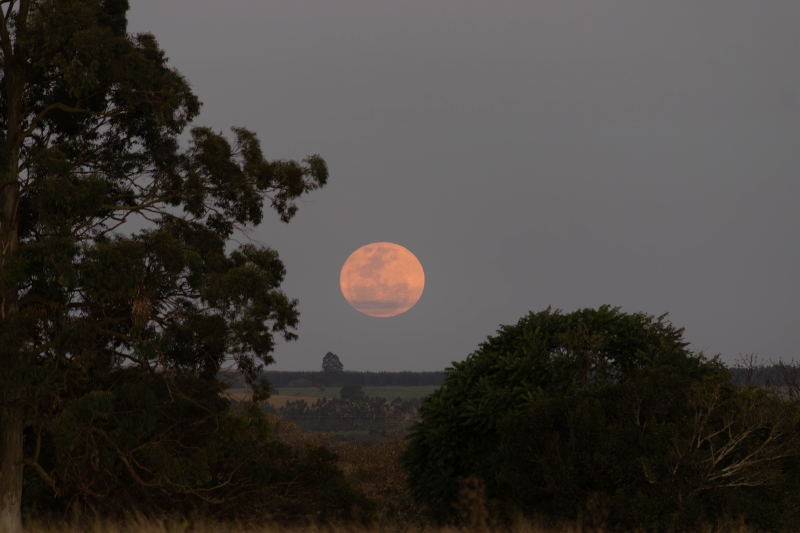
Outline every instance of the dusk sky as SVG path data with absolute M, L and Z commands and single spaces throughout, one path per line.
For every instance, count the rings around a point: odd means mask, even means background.
M 300 301 L 299 341 L 277 346 L 275 370 L 318 370 L 326 351 L 338 354 L 346 370 L 437 370 L 463 359 L 502 324 L 514 323 L 526 313 L 553 307 L 567 311 L 609 304 L 628 312 L 667 313 L 694 348 L 732 363 L 741 354 L 755 353 L 766 359 L 800 357 L 800 1 L 718 0 L 403 1 L 359 0 L 131 0 L 130 32 L 153 32 L 175 68 L 184 74 L 205 106 L 195 124 L 225 131 L 232 125 L 255 130 L 268 158 L 301 158 L 318 152 L 330 166 L 330 184 L 302 201 L 297 217 L 286 226 L 272 213 L 249 237 L 280 252 L 288 272 L 284 292 Z M 339 287 L 340 269 L 352 251 L 372 242 L 393 242 L 415 253 L 425 271 L 425 290 L 415 307 L 393 318 L 376 318 L 359 313 L 346 302 Z

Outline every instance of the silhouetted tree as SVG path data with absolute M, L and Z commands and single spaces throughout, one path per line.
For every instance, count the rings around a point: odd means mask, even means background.
M 725 372 L 721 364 L 690 352 L 682 338 L 682 332 L 664 320 L 643 314 L 627 314 L 605 306 L 597 310 L 587 309 L 568 314 L 548 310 L 527 315 L 514 325 L 504 326 L 464 360 L 447 369 L 444 386 L 423 400 L 420 409 L 421 421 L 413 427 L 405 460 L 409 470 L 409 481 L 416 499 L 426 502 L 438 518 L 444 520 L 452 517 L 458 492 L 458 479 L 476 476 L 485 482 L 488 497 L 507 499 L 506 488 L 498 477 L 498 466 L 504 462 L 505 450 L 497 425 L 513 413 L 522 412 L 541 397 L 558 399 L 575 395 L 578 391 L 626 383 L 642 368 L 668 367 L 690 381 Z
M 329 351 L 323 358 L 322 365 L 322 370 L 327 373 L 337 373 L 343 371 L 343 365 L 337 355 Z
M 262 424 L 257 415 L 220 422 L 231 413 L 216 375 L 226 360 L 242 373 L 258 401 L 267 397 L 269 384 L 258 380 L 258 373 L 271 362 L 276 335 L 292 341 L 298 320 L 296 304 L 279 289 L 286 272 L 275 250 L 250 244 L 226 251 L 234 230 L 260 224 L 266 200 L 285 223 L 296 213 L 295 199 L 325 184 L 329 175 L 323 159 L 313 155 L 302 162 L 265 159 L 255 133 L 234 127 L 230 139 L 207 128 L 190 128 L 184 150 L 179 142 L 201 106 L 188 83 L 168 62 L 153 35 L 127 33 L 127 0 L 21 0 L 3 3 L 0 13 L 0 495 L 0 530 L 16 533 L 20 528 L 24 467 L 55 495 L 92 508 L 113 504 L 115 494 L 129 502 L 162 502 L 152 494 L 190 494 L 214 501 L 213 486 L 244 487 L 214 465 L 235 464 L 219 460 L 220 446 L 239 441 L 233 428 Z M 121 232 L 135 216 L 151 224 L 134 235 Z M 240 459 L 248 458 L 255 444 L 243 436 Z M 212 443 L 218 427 L 232 430 L 229 440 Z

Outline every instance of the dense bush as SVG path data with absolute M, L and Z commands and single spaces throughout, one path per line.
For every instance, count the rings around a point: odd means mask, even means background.
M 497 473 L 498 484 L 506 490 L 506 496 L 529 515 L 542 515 L 565 520 L 592 513 L 611 523 L 633 529 L 693 528 L 702 523 L 713 523 L 728 517 L 740 517 L 764 530 L 797 529 L 800 509 L 800 472 L 798 468 L 800 409 L 760 389 L 735 386 L 724 373 L 695 380 L 669 367 L 643 369 L 624 382 L 584 388 L 563 396 L 536 395 L 524 410 L 510 412 L 498 423 L 502 461 Z
M 499 507 L 508 509 L 529 501 L 534 503 L 523 507 L 531 512 L 541 509 L 536 499 L 524 499 L 517 489 L 521 485 L 509 473 L 513 465 L 508 455 L 513 446 L 513 416 L 529 413 L 544 403 L 565 409 L 581 394 L 624 386 L 638 378 L 643 370 L 661 369 L 688 385 L 718 376 L 730 376 L 721 364 L 689 351 L 680 331 L 664 320 L 640 313 L 630 314 L 605 306 L 595 310 L 587 309 L 568 314 L 549 310 L 528 314 L 515 325 L 501 327 L 497 336 L 491 337 L 463 362 L 453 364 L 441 389 L 423 400 L 420 410 L 421 421 L 415 425 L 404 460 L 409 470 L 409 481 L 416 498 L 429 504 L 434 516 L 441 520 L 452 518 L 458 480 L 474 475 L 484 481 L 488 495 Z M 536 432 L 553 432 L 548 427 L 531 426 L 530 419 L 523 420 L 533 428 L 526 435 L 536 434 L 547 443 L 550 437 Z M 642 458 L 630 454 L 626 460 L 640 466 Z M 561 514 L 569 514 L 581 506 L 579 502 Z M 533 455 L 544 453 L 543 449 L 533 448 Z M 598 452 L 597 459 L 612 460 Z M 589 458 L 584 464 L 595 464 Z
M 95 517 L 120 517 L 135 513 L 158 517 L 196 514 L 210 518 L 244 520 L 305 520 L 311 515 L 320 520 L 337 520 L 350 516 L 356 506 L 364 517 L 372 509 L 367 500 L 347 483 L 330 449 L 312 442 L 284 442 L 264 412 L 249 401 L 234 407 L 220 395 L 221 389 L 217 380 L 184 377 L 180 391 L 192 391 L 192 397 L 178 395 L 163 376 L 127 369 L 115 373 L 107 388 L 66 401 L 47 433 L 25 439 L 31 455 L 37 458 L 52 486 L 45 483 L 43 475 L 30 469 L 25 471 L 24 506 L 29 514 L 40 517 L 69 515 Z
M 349 384 L 342 387 L 340 391 L 340 395 L 341 399 L 346 400 L 365 398 L 365 394 L 361 386 L 357 384 Z

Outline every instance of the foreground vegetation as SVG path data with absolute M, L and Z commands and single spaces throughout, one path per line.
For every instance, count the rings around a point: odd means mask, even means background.
M 300 519 L 288 522 L 278 517 L 267 520 L 262 515 L 246 514 L 239 520 L 218 521 L 195 515 L 156 518 L 133 514 L 113 520 L 99 520 L 81 516 L 41 518 L 29 517 L 26 531 L 41 533 L 61 532 L 66 533 L 100 532 L 137 533 L 175 533 L 183 531 L 245 533 L 337 533 L 400 532 L 455 533 L 459 531 L 519 533 L 561 533 L 604 532 L 609 530 L 608 511 L 596 500 L 577 519 L 557 521 L 517 516 L 510 520 L 499 521 L 490 512 L 484 488 L 476 479 L 463 480 L 459 485 L 459 498 L 455 508 L 457 519 L 448 525 L 434 527 L 426 517 L 426 507 L 415 502 L 408 490 L 406 471 L 400 460 L 406 446 L 404 435 L 398 432 L 369 446 L 338 443 L 321 434 L 303 432 L 295 425 L 273 416 L 270 421 L 275 425 L 277 437 L 298 447 L 312 448 L 321 445 L 332 448 L 338 457 L 336 462 L 354 488 L 369 499 L 371 507 L 363 510 L 355 509 L 349 514 L 332 521 L 309 512 Z M 758 524 L 749 523 L 742 517 L 723 517 L 714 522 L 700 522 L 679 530 L 686 533 L 744 533 L 764 531 Z M 629 530 L 612 528 L 621 532 Z
M 30 533 L 181 533 L 185 532 L 200 533 L 462 533 L 466 531 L 485 533 L 492 531 L 501 531 L 505 533 L 606 533 L 606 528 L 578 522 L 550 525 L 520 521 L 508 526 L 501 527 L 481 526 L 468 528 L 449 526 L 439 528 L 415 526 L 403 527 L 373 524 L 365 525 L 326 525 L 282 526 L 278 524 L 251 526 L 236 524 L 222 524 L 199 521 L 154 521 L 136 518 L 121 523 L 101 522 L 81 526 L 50 524 L 37 524 L 30 527 Z M 718 524 L 706 524 L 693 529 L 682 530 L 681 533 L 751 533 L 755 531 L 739 520 Z
M 243 402 L 228 413 L 201 456 L 211 471 L 197 470 L 189 454 L 176 470 L 168 462 L 152 470 L 152 482 L 118 475 L 87 459 L 80 474 L 96 487 L 99 479 L 122 494 L 106 492 L 106 502 L 76 493 L 69 502 L 53 496 L 31 471 L 26 488 L 26 511 L 32 519 L 66 517 L 73 524 L 125 519 L 133 511 L 153 519 L 202 524 L 257 529 L 265 524 L 372 530 L 457 528 L 532 531 L 570 530 L 663 531 L 726 530 L 797 531 L 800 500 L 800 414 L 795 365 L 773 367 L 766 381 L 752 359 L 736 376 L 716 361 L 687 351 L 679 330 L 661 319 L 605 307 L 566 315 L 548 310 L 527 315 L 517 325 L 505 327 L 466 360 L 448 371 L 444 386 L 421 403 L 420 418 L 409 435 L 401 431 L 376 436 L 370 443 L 344 441 L 336 434 L 307 431 L 289 418 L 298 414 L 346 425 L 351 409 L 382 417 L 386 408 L 404 410 L 406 402 L 378 398 L 322 399 L 312 406 L 298 401 L 268 415 L 252 402 Z M 130 455 L 142 465 L 155 457 L 145 448 Z M 179 486 L 180 475 L 192 483 Z

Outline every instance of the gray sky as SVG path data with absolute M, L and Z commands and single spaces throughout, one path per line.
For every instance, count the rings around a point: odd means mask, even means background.
M 301 301 L 300 341 L 279 346 L 273 370 L 318 369 L 326 351 L 334 351 L 349 370 L 435 370 L 464 358 L 501 324 L 515 323 L 525 312 L 551 306 L 569 311 L 606 304 L 657 315 L 667 312 L 694 348 L 731 362 L 739 355 L 753 352 L 770 359 L 800 357 L 800 208 L 800 1 L 713 0 L 394 1 L 370 0 L 131 0 L 130 30 L 154 32 L 175 67 L 186 76 L 205 105 L 197 123 L 221 130 L 240 125 L 256 131 L 269 158 L 300 158 L 318 152 L 330 164 L 331 182 L 302 204 L 298 216 L 287 226 L 270 215 L 253 236 L 279 251 L 288 270 L 285 292 Z M 358 247 L 378 240 L 401 244 L 417 255 L 426 273 L 425 291 L 414 309 L 393 318 L 371 318 L 352 309 L 343 298 L 337 282 L 343 262 Z

